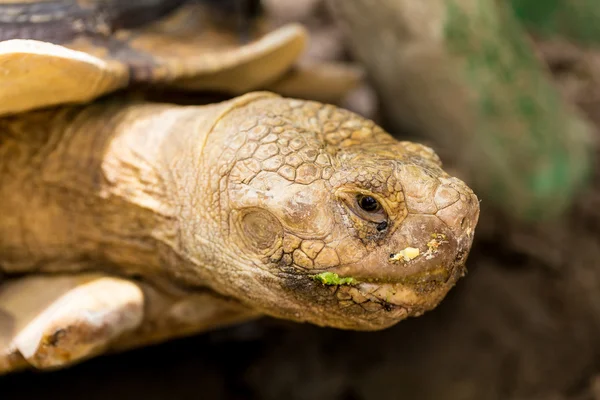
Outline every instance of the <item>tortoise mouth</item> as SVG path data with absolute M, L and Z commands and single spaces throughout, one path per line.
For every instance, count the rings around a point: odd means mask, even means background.
M 330 288 L 342 308 L 353 305 L 360 305 L 365 311 L 372 312 L 386 311 L 390 319 L 403 319 L 410 316 L 418 316 L 436 307 L 444 298 L 450 290 L 465 273 L 464 263 L 458 262 L 448 266 L 443 266 L 433 269 L 425 270 L 415 274 L 404 277 L 391 279 L 387 278 L 366 278 L 341 276 L 334 272 L 329 271 L 310 276 L 312 279 Z
M 428 256 L 427 253 L 421 255 L 423 259 L 418 260 L 418 249 L 415 257 L 408 256 L 402 252 L 390 254 L 387 262 L 378 262 L 372 259 L 339 266 L 335 268 L 321 270 L 315 269 L 315 273 L 309 276 L 315 280 L 326 285 L 352 285 L 363 284 L 380 285 L 389 284 L 415 288 L 419 291 L 429 291 L 438 286 L 452 284 L 466 272 L 465 263 L 469 248 L 455 251 L 447 251 L 439 257 Z M 399 255 L 406 257 L 401 265 L 395 265 L 398 260 Z M 390 267 L 394 269 L 400 269 L 400 272 L 390 271 Z
M 385 329 L 409 317 L 416 317 L 436 307 L 465 272 L 464 258 L 456 256 L 453 262 L 443 264 L 438 268 L 419 269 L 416 273 L 403 276 L 382 274 L 370 275 L 354 274 L 343 265 L 336 268 L 307 271 L 294 265 L 281 272 L 280 278 L 285 299 L 272 305 L 266 313 L 276 316 L 342 329 L 348 329 L 366 331 Z M 383 261 L 387 264 L 387 256 Z

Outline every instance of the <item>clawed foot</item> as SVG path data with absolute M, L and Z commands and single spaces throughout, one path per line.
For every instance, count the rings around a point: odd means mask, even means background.
M 31 367 L 42 370 L 60 368 L 100 354 L 113 349 L 123 349 L 193 333 L 249 318 L 255 315 L 236 304 L 206 293 L 196 294 L 166 295 L 147 285 L 125 279 L 93 274 L 83 274 L 74 276 L 34 276 L 5 281 L 0 286 L 0 373 Z

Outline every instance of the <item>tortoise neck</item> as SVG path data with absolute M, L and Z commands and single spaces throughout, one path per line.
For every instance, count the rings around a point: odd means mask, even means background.
M 260 96 L 249 95 L 227 102 L 206 106 L 181 106 L 110 101 L 100 101 L 87 107 L 68 107 L 28 113 L 0 119 L 0 170 L 10 171 L 0 177 L 0 208 L 4 212 L 0 225 L 0 264 L 6 272 L 13 273 L 32 271 L 62 271 L 103 268 L 116 268 L 119 273 L 148 277 L 174 274 L 179 280 L 192 285 L 203 285 L 219 275 L 225 258 L 230 251 L 228 194 L 226 189 L 228 170 L 236 154 L 227 148 L 236 130 L 237 120 L 229 122 L 228 113 Z M 214 127 L 223 123 L 232 129 L 212 131 Z
M 180 231 L 190 218 L 184 214 L 190 201 L 195 204 L 202 203 L 193 200 L 196 193 L 207 195 L 209 188 L 202 184 L 207 180 L 199 178 L 207 173 L 201 155 L 208 133 L 202 127 L 204 120 L 209 119 L 210 111 L 203 107 L 186 107 L 162 104 L 135 104 L 125 108 L 115 117 L 118 122 L 112 133 L 102 160 L 101 168 L 105 181 L 103 188 L 104 195 L 115 196 L 127 202 L 131 206 L 130 223 L 139 224 L 142 234 L 154 244 L 156 253 L 153 262 L 147 266 L 179 276 L 190 262 L 197 266 L 197 260 L 189 260 Z M 194 217 L 203 220 L 203 226 L 207 226 L 206 212 L 200 205 L 194 208 Z
M 216 132 L 212 133 L 216 125 L 227 119 L 228 112 L 244 103 L 245 97 L 226 102 L 203 106 L 189 106 L 138 104 L 123 110 L 115 117 L 118 121 L 102 159 L 102 172 L 106 182 L 104 190 L 127 201 L 136 210 L 130 215 L 143 219 L 144 233 L 155 239 L 162 249 L 159 253 L 157 260 L 162 268 L 186 284 L 203 286 L 213 281 L 216 266 L 221 265 L 227 242 L 221 235 L 228 230 L 228 212 L 221 198 L 224 192 L 222 185 L 227 174 L 222 167 L 231 163 L 234 154 L 227 154 L 226 149 L 229 138 Z M 150 217 L 141 217 L 147 213 Z
M 168 105 L 135 104 L 111 101 L 84 107 L 68 107 L 28 113 L 0 120 L 0 155 L 0 169 L 9 171 L 0 178 L 0 209 L 4 210 L 0 230 L 0 263 L 6 272 L 15 273 L 30 271 L 34 268 L 44 271 L 62 271 L 103 268 L 115 268 L 120 274 L 162 275 L 177 258 L 177 204 L 174 200 L 172 172 L 169 167 L 174 158 L 167 159 L 163 151 L 165 143 L 177 138 L 176 134 L 192 110 Z

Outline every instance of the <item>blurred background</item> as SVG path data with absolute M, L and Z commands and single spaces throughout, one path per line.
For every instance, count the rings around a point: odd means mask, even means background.
M 359 81 L 338 104 L 375 120 L 396 136 L 429 144 L 440 154 L 446 168 L 472 185 L 482 201 L 481 218 L 468 264 L 469 272 L 436 310 L 386 330 L 368 333 L 340 331 L 265 318 L 245 324 L 126 353 L 102 357 L 63 371 L 42 374 L 29 372 L 0 378 L 0 399 L 347 399 L 497 399 L 600 400 L 600 183 L 597 156 L 600 115 L 600 2 L 589 0 L 299 0 L 211 1 L 225 16 L 237 18 L 242 41 L 246 24 L 260 23 L 272 27 L 298 21 L 310 29 L 311 43 L 300 63 L 322 63 L 348 69 Z

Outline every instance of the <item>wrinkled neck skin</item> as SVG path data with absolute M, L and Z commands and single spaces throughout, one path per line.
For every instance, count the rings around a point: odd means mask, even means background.
M 409 316 L 416 316 L 436 306 L 462 275 L 479 213 L 478 199 L 463 182 L 446 174 L 434 152 L 425 146 L 396 140 L 373 123 L 347 111 L 319 103 L 287 99 L 264 93 L 253 93 L 213 107 L 213 120 L 203 122 L 202 133 L 185 134 L 163 149 L 173 177 L 171 190 L 178 223 L 178 252 L 191 262 L 174 267 L 178 277 L 191 284 L 208 284 L 219 293 L 236 298 L 254 309 L 278 317 L 349 329 L 381 329 Z M 360 207 L 360 199 L 368 196 L 377 201 L 378 209 L 366 211 Z

